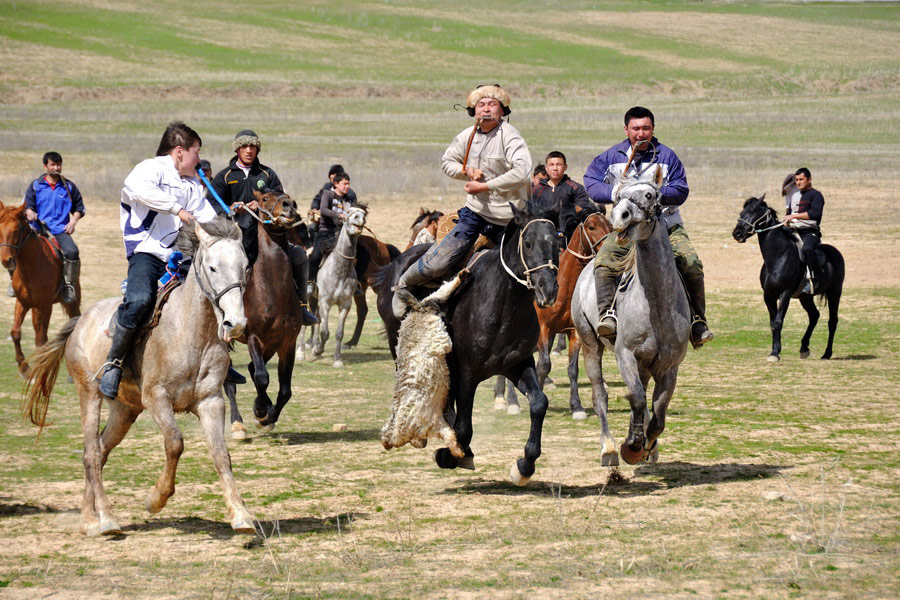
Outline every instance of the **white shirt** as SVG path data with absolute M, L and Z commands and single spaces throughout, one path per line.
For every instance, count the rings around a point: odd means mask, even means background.
M 202 184 L 195 177 L 182 177 L 176 169 L 172 157 L 167 155 L 145 160 L 135 166 L 126 179 L 121 193 L 120 214 L 120 226 L 123 232 L 126 256 L 130 257 L 135 253 L 147 253 L 165 261 L 171 252 L 182 224 L 176 214 L 183 209 L 190 213 L 201 223 L 209 222 L 216 218 L 216 212 L 204 197 Z

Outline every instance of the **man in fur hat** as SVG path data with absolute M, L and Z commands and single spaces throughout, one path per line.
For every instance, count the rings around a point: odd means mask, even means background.
M 243 207 L 238 207 L 237 223 L 242 231 L 243 245 L 248 257 L 248 263 L 252 266 L 258 255 L 258 228 L 257 221 L 249 212 L 258 208 L 258 204 L 253 194 L 254 190 L 263 193 L 271 191 L 283 193 L 282 184 L 275 171 L 259 162 L 258 155 L 261 150 L 261 141 L 254 131 L 246 129 L 239 132 L 235 137 L 232 144 L 235 155 L 227 167 L 218 173 L 212 182 L 212 186 L 225 203 L 230 206 L 236 203 L 242 203 Z M 305 249 L 301 246 L 287 242 L 285 250 L 290 260 L 294 285 L 301 304 L 302 323 L 307 326 L 316 324 L 318 320 L 309 310 L 307 291 L 308 269 L 308 259 Z M 215 203 L 216 209 L 221 212 L 221 208 Z
M 476 118 L 476 124 L 465 129 L 456 136 L 441 158 L 442 169 L 447 176 L 465 182 L 463 188 L 467 194 L 466 205 L 458 211 L 459 220 L 453 230 L 437 245 L 430 250 L 404 272 L 394 289 L 411 288 L 442 276 L 457 268 L 481 233 L 498 244 L 507 224 L 513 217 L 510 203 L 523 210 L 530 193 L 532 162 L 528 147 L 517 129 L 502 119 L 510 113 L 510 96 L 498 85 L 485 85 L 472 90 L 467 99 L 468 114 Z M 402 320 L 408 306 L 395 295 L 392 308 L 396 317 Z M 468 158 L 464 167 L 467 150 L 468 146 Z

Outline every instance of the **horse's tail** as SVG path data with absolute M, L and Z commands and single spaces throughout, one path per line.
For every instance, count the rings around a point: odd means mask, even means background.
M 30 368 L 27 374 L 23 394 L 25 398 L 24 416 L 43 431 L 51 393 L 56 381 L 62 359 L 64 355 L 67 342 L 78 321 L 79 317 L 73 317 L 66 323 L 58 334 L 50 341 L 37 349 L 27 360 Z
M 378 267 L 371 278 L 371 286 L 378 297 L 390 290 L 394 261 L 382 267 Z
M 402 253 L 396 246 L 390 244 L 386 244 L 388 251 L 390 259 L 393 260 Z

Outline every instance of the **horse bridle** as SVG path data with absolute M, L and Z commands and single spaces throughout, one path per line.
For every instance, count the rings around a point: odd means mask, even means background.
M 347 260 L 354 260 L 356 257 L 356 255 L 351 256 L 347 256 L 342 253 L 335 247 L 335 251 L 338 255 Z M 368 228 L 363 224 L 360 228 L 359 233 L 355 235 L 361 235 L 363 231 Z M 355 206 L 351 208 L 356 208 Z M 374 238 L 374 232 L 373 235 Z
M 590 239 L 585 232 L 584 223 L 580 223 L 578 229 L 581 240 L 580 244 L 582 248 L 586 242 L 591 252 L 591 256 L 583 255 L 573 251 L 567 246 L 564 250 L 581 260 L 588 261 L 594 259 L 597 255 L 596 247 L 602 242 L 603 237 L 592 243 Z
M 558 267 L 553 263 L 552 258 L 545 264 L 529 268 L 525 260 L 523 248 L 523 240 L 526 230 L 533 224 L 539 222 L 545 222 L 551 224 L 555 230 L 556 225 L 551 221 L 547 219 L 533 219 L 524 226 L 519 234 L 518 249 L 519 259 L 523 266 L 526 279 L 522 280 L 508 267 L 503 257 L 503 248 L 505 237 L 505 231 L 501 238 L 500 249 L 500 261 L 505 271 L 517 282 L 529 289 L 535 289 L 531 279 L 531 273 L 544 268 L 550 268 L 555 271 L 558 271 Z
M 20 222 L 17 227 L 16 231 L 20 240 L 16 244 L 8 243 L 0 243 L 0 247 L 10 247 L 14 249 L 10 253 L 10 260 L 14 266 L 15 265 L 17 256 L 19 252 L 26 242 L 33 237 L 36 237 L 36 232 L 29 226 Z M 27 229 L 27 232 L 23 237 L 22 232 L 23 229 Z
M 756 234 L 777 228 L 783 225 L 781 222 L 775 219 L 775 224 L 767 227 L 759 228 L 761 222 L 767 222 L 770 218 L 774 218 L 769 211 L 767 211 L 751 222 L 741 217 L 738 218 L 738 222 L 748 225 L 751 229 L 751 234 Z
M 201 282 L 201 287 L 209 289 L 213 296 L 211 299 L 213 306 L 224 316 L 225 311 L 219 304 L 221 298 L 228 292 L 236 288 L 240 288 L 242 295 L 246 285 L 246 276 L 242 280 L 228 285 L 222 290 L 217 292 L 208 277 L 204 274 L 203 278 L 206 281 L 201 281 L 201 273 L 204 272 L 202 266 L 203 261 L 202 259 L 203 253 L 198 253 L 195 258 L 197 271 L 198 282 Z

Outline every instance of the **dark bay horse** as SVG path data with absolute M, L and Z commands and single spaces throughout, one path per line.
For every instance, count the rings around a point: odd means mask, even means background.
M 26 373 L 28 368 L 21 346 L 21 327 L 27 312 L 32 311 L 32 322 L 35 332 L 35 347 L 46 344 L 48 329 L 54 303 L 62 301 L 61 288 L 63 277 L 60 250 L 52 246 L 46 238 L 38 236 L 26 220 L 24 204 L 17 206 L 5 206 L 0 202 L 0 260 L 5 268 L 13 269 L 12 284 L 16 299 L 14 320 L 10 335 L 14 343 L 16 361 L 21 373 Z M 63 305 L 69 318 L 80 315 L 81 286 L 76 284 L 76 297 L 74 302 Z
M 806 274 L 806 266 L 801 260 L 797 244 L 789 228 L 782 226 L 775 211 L 764 202 L 764 195 L 759 198 L 752 197 L 746 200 L 732 234 L 735 240 L 742 243 L 756 233 L 764 262 L 760 274 L 760 281 L 764 294 L 764 300 L 769 312 L 772 337 L 772 349 L 768 360 L 774 362 L 780 360 L 781 344 L 781 331 L 791 298 L 796 296 L 808 314 L 808 326 L 801 342 L 800 354 L 802 359 L 809 357 L 809 342 L 820 315 L 811 294 L 800 293 Z M 838 312 L 845 273 L 844 259 L 838 249 L 822 243 L 819 248 L 826 262 L 822 269 L 824 276 L 817 286 L 816 295 L 824 296 L 829 309 L 828 340 L 822 359 L 831 359 L 833 341 L 838 321 Z
M 294 226 L 300 224 L 296 203 L 287 194 L 271 192 L 256 197 L 264 213 L 268 213 L 267 223 L 258 226 L 258 256 L 251 270 L 243 299 L 247 322 L 242 335 L 237 340 L 247 344 L 251 362 L 248 368 L 257 393 L 254 405 L 254 415 L 261 427 L 271 428 L 277 421 L 282 410 L 292 395 L 291 382 L 295 356 L 295 348 L 302 321 L 299 300 L 294 287 L 289 257 L 284 248 Z M 225 391 L 229 399 L 231 411 L 232 435 L 235 439 L 246 439 L 246 434 L 236 400 L 235 384 L 225 383 Z M 270 378 L 265 364 L 276 354 L 278 355 L 278 376 L 279 388 L 274 406 L 267 392 Z
M 555 300 L 558 288 L 556 278 L 558 251 L 555 224 L 514 209 L 515 218 L 506 227 L 501 245 L 479 255 L 470 266 L 471 275 L 447 304 L 446 320 L 454 348 L 446 357 L 450 373 L 450 390 L 447 403 L 448 412 L 455 406 L 455 417 L 449 417 L 465 456 L 461 460 L 454 457 L 447 448 L 440 448 L 434 455 L 440 468 L 474 468 L 474 455 L 470 447 L 473 433 L 472 413 L 475 390 L 479 383 L 495 375 L 504 374 L 529 398 L 531 426 L 523 457 L 511 466 L 510 477 L 518 485 L 525 485 L 534 473 L 536 459 L 541 455 L 541 433 L 548 402 L 537 381 L 533 352 L 540 331 L 534 307 L 535 300 L 542 306 L 550 306 Z M 385 323 L 392 354 L 395 353 L 400 322 L 393 315 L 391 289 L 408 266 L 418 259 L 430 246 L 418 245 L 401 255 L 380 273 L 375 287 L 378 297 L 378 311 Z

